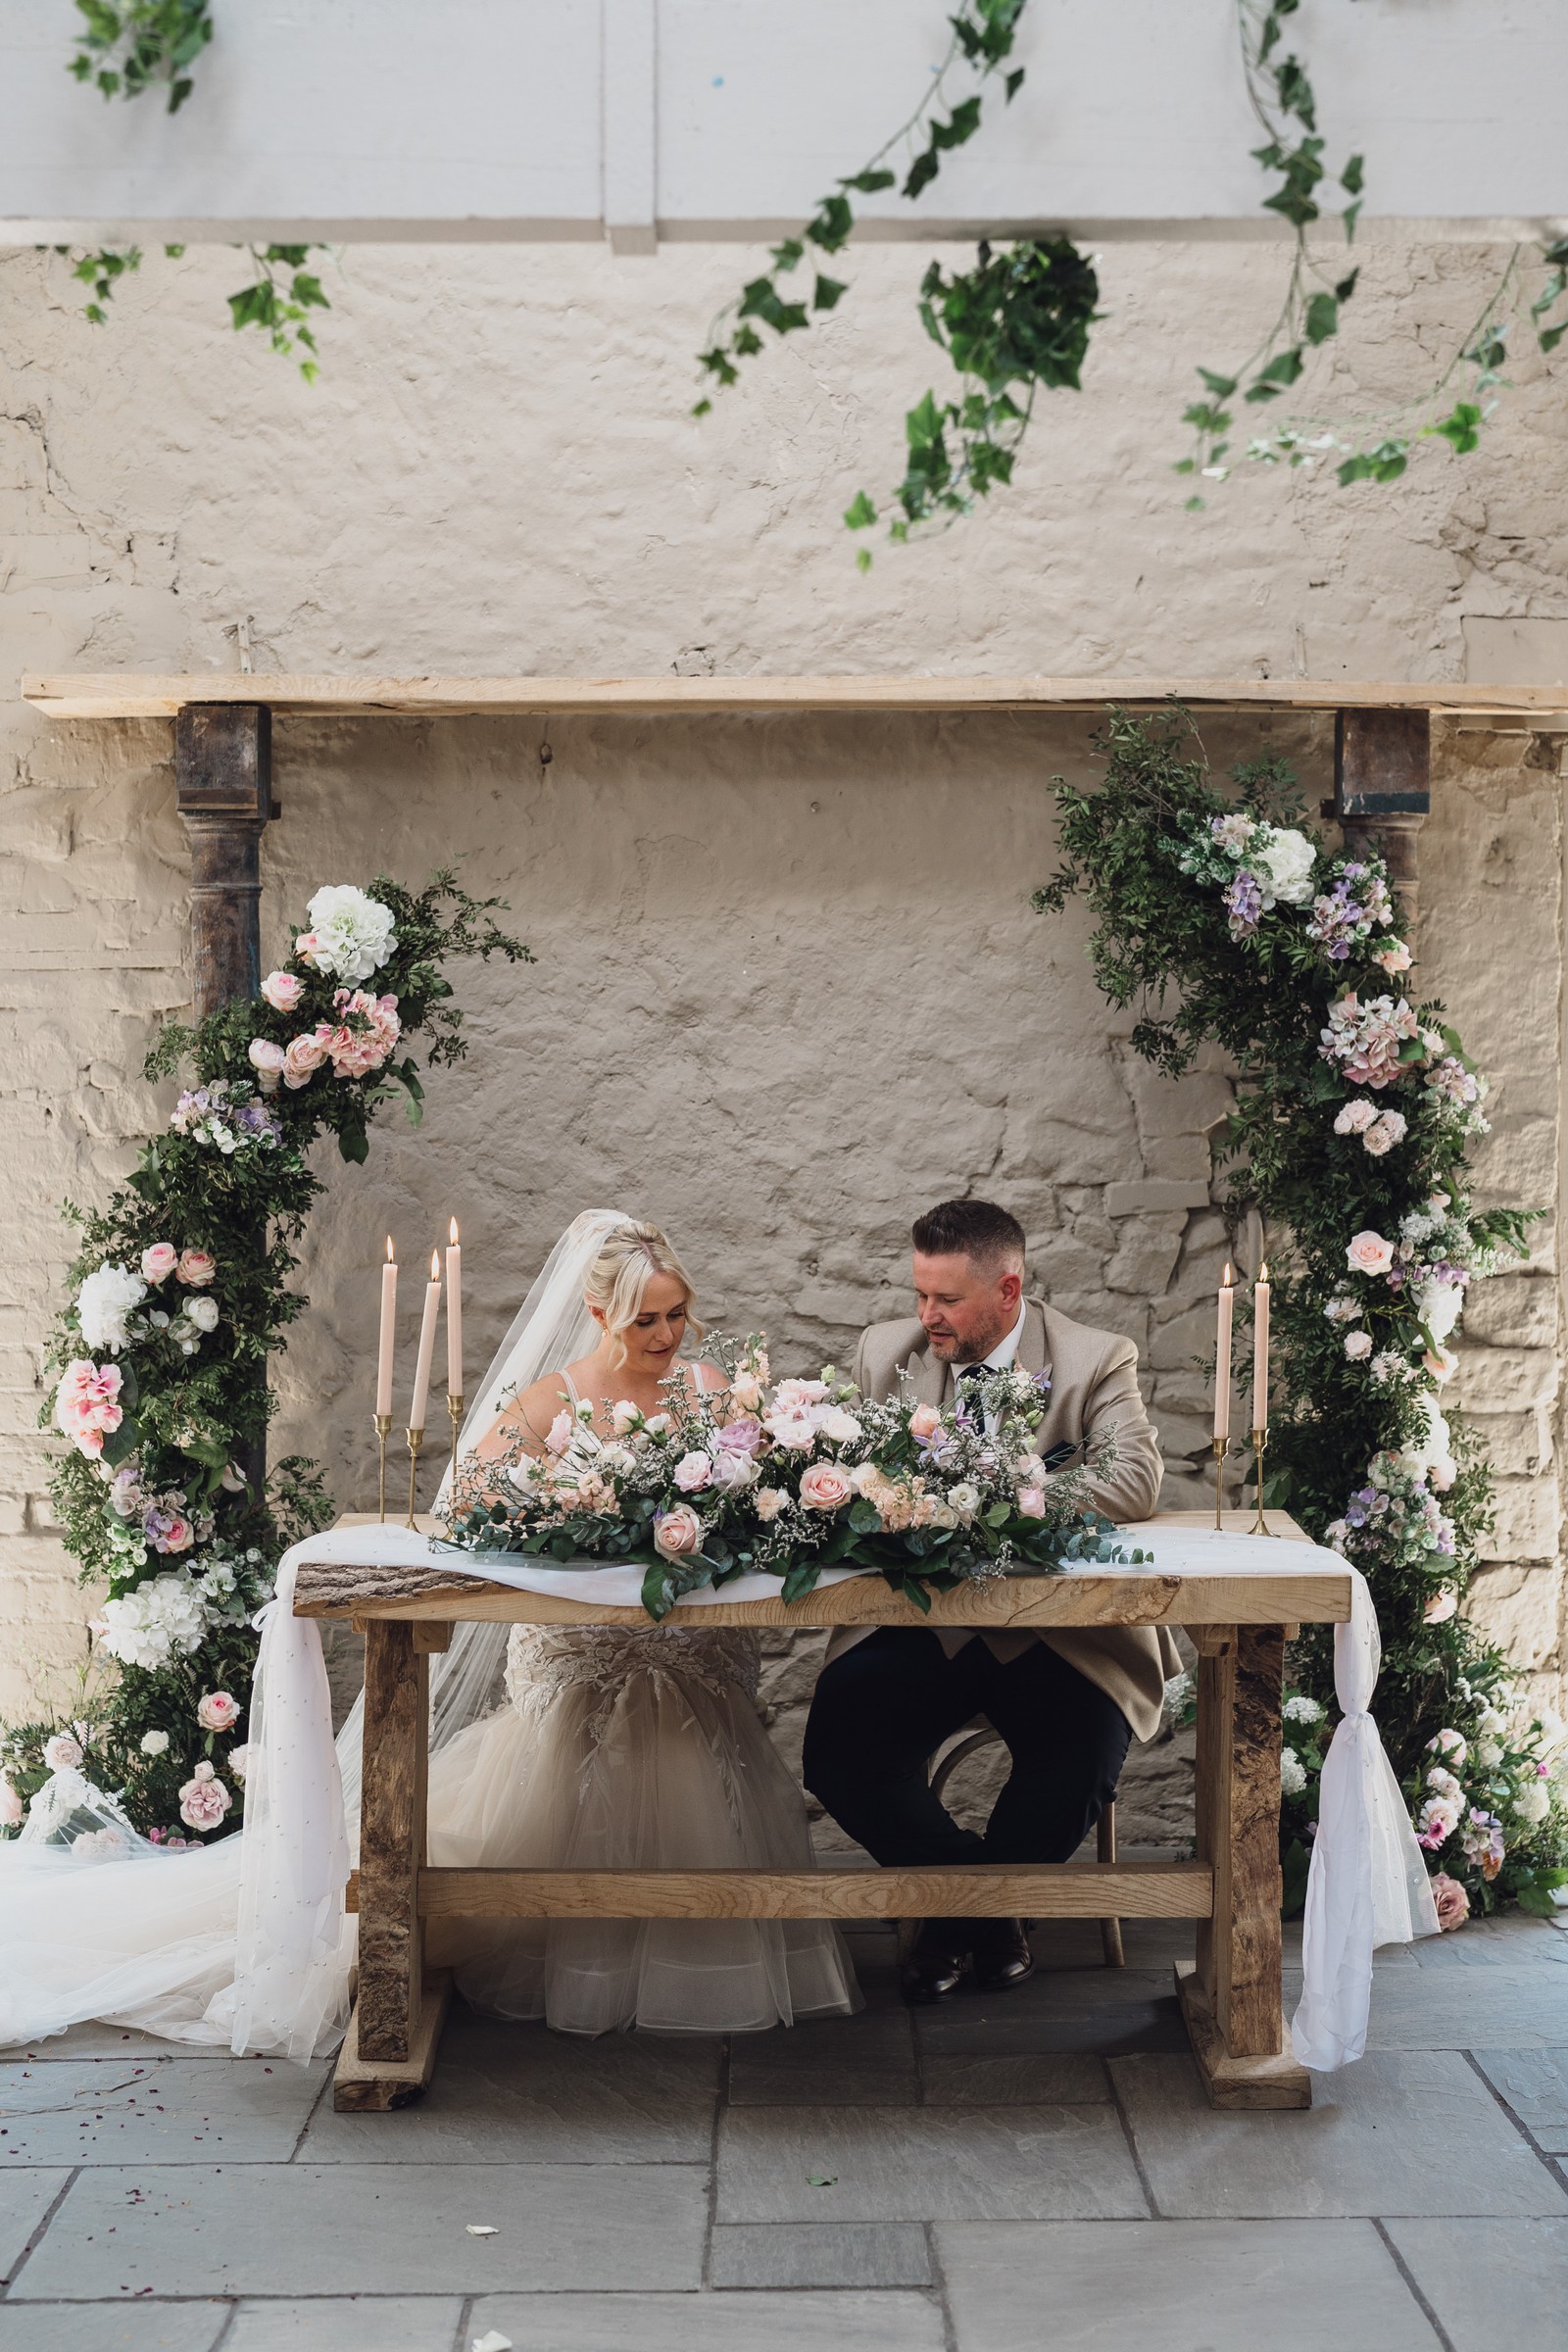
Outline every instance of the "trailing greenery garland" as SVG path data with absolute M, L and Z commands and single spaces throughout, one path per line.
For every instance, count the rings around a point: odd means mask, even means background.
M 1517 1707 L 1507 1660 L 1457 1610 L 1492 1520 L 1492 1477 L 1475 1432 L 1443 1416 L 1440 1393 L 1455 1362 L 1448 1346 L 1469 1285 L 1527 1253 L 1527 1213 L 1472 1207 L 1467 1156 L 1487 1089 L 1439 1004 L 1408 1003 L 1401 978 L 1411 962 L 1384 861 L 1338 855 L 1304 817 L 1288 768 L 1271 759 L 1235 768 L 1232 794 L 1215 789 L 1184 710 L 1146 723 L 1113 710 L 1098 744 L 1105 778 L 1089 792 L 1055 779 L 1063 863 L 1034 903 L 1049 912 L 1083 895 L 1097 923 L 1089 950 L 1097 983 L 1114 1005 L 1140 1007 L 1131 1042 L 1148 1061 L 1174 1078 L 1205 1045 L 1222 1048 L 1239 1069 L 1240 1096 L 1217 1155 L 1234 1170 L 1227 1218 L 1256 1206 L 1271 1229 L 1273 1376 L 1266 1496 L 1367 1572 L 1385 1646 L 1377 1711 L 1386 1742 L 1448 1898 L 1488 1908 L 1506 1895 L 1544 1912 L 1568 1875 L 1568 1809 L 1552 1771 L 1564 1731 L 1550 1711 Z M 1298 1886 L 1316 1809 L 1318 1734 L 1333 1700 L 1331 1629 L 1306 1629 L 1292 1652 L 1293 1723 L 1304 1727 L 1285 1769 L 1287 1851 Z
M 167 1025 L 145 1061 L 150 1080 L 184 1069 L 191 1078 L 169 1122 L 102 1210 L 67 1209 L 82 1233 L 48 1359 L 54 1387 L 41 1418 L 72 1441 L 52 1473 L 51 1492 L 83 1582 L 107 1585 L 97 1648 L 120 1665 L 112 1690 L 83 1699 L 74 1721 L 18 1727 L 0 1740 L 0 1828 L 13 1830 L 52 1769 L 87 1763 L 98 1786 L 118 1793 L 133 1826 L 158 1839 L 222 1835 L 243 1812 L 243 1722 L 257 1643 L 250 1617 L 270 1592 L 280 1551 L 333 1515 L 315 1465 L 289 1456 L 265 1479 L 258 1472 L 272 1405 L 266 1360 L 308 1302 L 290 1284 L 298 1240 L 322 1184 L 306 1157 L 318 1137 L 334 1134 L 344 1160 L 364 1161 L 377 1112 L 400 1093 L 417 1124 L 423 1092 L 410 1041 L 423 1032 L 426 1067 L 462 1059 L 467 1045 L 445 966 L 463 956 L 529 956 L 492 918 L 505 902 L 473 899 L 444 870 L 416 894 L 389 880 L 318 890 L 283 968 L 267 976 L 258 999 L 226 1004 L 193 1026 Z

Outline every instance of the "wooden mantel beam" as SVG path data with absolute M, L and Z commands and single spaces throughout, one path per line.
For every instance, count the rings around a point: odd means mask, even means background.
M 873 676 L 560 677 L 365 676 L 212 673 L 166 675 L 66 673 L 24 677 L 23 698 L 45 714 L 63 719 L 130 719 L 173 716 L 193 705 L 260 706 L 278 715 L 592 714 L 667 715 L 764 712 L 1102 711 L 1111 702 L 1149 710 L 1175 697 L 1197 709 L 1334 712 L 1349 710 L 1446 713 L 1520 722 L 1568 714 L 1568 686 L 1493 686 L 1468 682 L 1355 682 L 1347 680 Z

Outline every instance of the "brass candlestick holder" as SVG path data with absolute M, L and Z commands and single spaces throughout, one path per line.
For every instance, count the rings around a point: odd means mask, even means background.
M 1216 1531 L 1223 1531 L 1223 1467 L 1228 1447 L 1228 1439 L 1217 1436 L 1212 1439 L 1212 1448 L 1214 1457 L 1215 1524 Z
M 451 1426 L 451 1445 L 448 1489 L 450 1501 L 455 1492 L 460 1432 L 466 1409 L 466 1398 L 463 1393 L 447 1393 L 447 1405 Z
M 424 1432 L 422 1427 L 416 1429 L 410 1426 L 405 1432 L 410 1458 L 408 1511 L 405 1525 L 412 1530 L 416 1525 L 416 1487 L 418 1456 L 423 1444 Z
M 1267 1440 L 1266 1429 L 1253 1429 L 1252 1444 L 1257 1494 L 1257 1503 L 1255 1519 L 1250 1533 L 1273 1537 L 1277 1533 L 1267 1526 L 1263 1504 L 1264 1458 Z
M 388 1439 L 393 1425 L 392 1415 L 376 1413 L 372 1416 L 378 1450 L 378 1520 L 384 1524 L 386 1517 L 386 1458 Z

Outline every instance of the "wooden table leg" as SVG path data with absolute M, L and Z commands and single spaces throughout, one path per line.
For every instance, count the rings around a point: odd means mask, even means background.
M 1177 1969 L 1177 1983 L 1194 2049 L 1211 2104 L 1229 2110 L 1310 2106 L 1310 2077 L 1287 2051 L 1282 1996 L 1281 1875 L 1278 1854 L 1284 1628 L 1246 1626 L 1202 1629 L 1200 1645 L 1197 1779 L 1198 1854 L 1214 1870 L 1213 1917 L 1199 1923 L 1196 1967 Z
M 388 2109 L 418 2095 L 430 2080 L 451 1980 L 424 1980 L 416 1873 L 425 1858 L 428 1653 L 409 1624 L 374 1619 L 367 1627 L 359 1895 L 360 1917 L 357 1999 L 335 2078 L 334 2104 L 340 2110 Z

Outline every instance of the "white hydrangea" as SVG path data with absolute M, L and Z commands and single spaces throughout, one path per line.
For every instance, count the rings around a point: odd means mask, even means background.
M 120 1263 L 104 1263 L 83 1281 L 77 1295 L 77 1314 L 84 1342 L 91 1351 L 117 1354 L 129 1341 L 128 1317 L 147 1296 L 147 1285 L 139 1273 Z
M 1294 1796 L 1303 1792 L 1307 1784 L 1307 1775 L 1305 1769 L 1294 1749 L 1288 1746 L 1281 1751 L 1281 1783 L 1283 1795 Z
M 1321 1703 L 1307 1695 L 1298 1693 L 1289 1698 L 1284 1702 L 1283 1713 L 1285 1720 L 1300 1722 L 1304 1724 L 1315 1724 L 1323 1719 L 1325 1710 Z
M 162 1671 L 175 1654 L 188 1654 L 198 1647 L 208 1629 L 208 1612 L 186 1576 L 165 1573 L 103 1604 L 101 1645 L 120 1661 L 153 1671 Z
M 1312 842 L 1298 829 L 1272 827 L 1264 840 L 1253 840 L 1247 852 L 1248 864 L 1278 903 L 1304 906 L 1314 896 L 1313 871 L 1317 854 Z
M 302 938 L 298 951 L 318 972 L 353 985 L 369 979 L 397 946 L 392 910 L 354 886 L 337 885 L 321 887 L 309 902 L 309 948 Z

